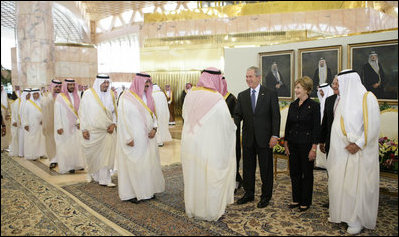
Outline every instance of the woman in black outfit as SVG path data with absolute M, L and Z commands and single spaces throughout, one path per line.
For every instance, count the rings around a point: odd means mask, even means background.
M 295 94 L 297 98 L 295 101 L 290 104 L 285 130 L 285 147 L 286 153 L 289 157 L 290 174 L 292 186 L 292 194 L 293 200 L 291 204 L 289 204 L 289 208 L 299 207 L 299 211 L 306 211 L 310 206 L 312 202 L 313 184 L 314 177 L 313 176 L 314 161 L 316 157 L 316 150 L 319 138 L 320 128 L 320 107 L 319 103 L 312 100 L 308 97 L 313 88 L 313 80 L 306 76 L 295 81 Z

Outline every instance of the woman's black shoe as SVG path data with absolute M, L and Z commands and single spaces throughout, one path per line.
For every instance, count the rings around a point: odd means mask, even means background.
M 301 206 L 300 205 L 299 203 L 295 204 L 290 204 L 287 206 L 291 209 Z
M 307 207 L 302 208 L 304 207 L 299 207 L 299 211 L 302 212 L 303 212 L 309 209 L 310 206 L 305 206 Z

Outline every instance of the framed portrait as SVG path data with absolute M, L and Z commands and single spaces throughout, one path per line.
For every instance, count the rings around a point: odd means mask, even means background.
M 277 92 L 278 96 L 280 100 L 293 100 L 294 64 L 294 50 L 288 50 L 286 51 L 265 52 L 259 53 L 259 62 L 261 71 L 262 79 L 262 85 Z
M 335 46 L 322 47 L 312 48 L 304 48 L 298 50 L 298 59 L 299 63 L 298 67 L 299 73 L 297 74 L 301 77 L 305 76 L 309 76 L 313 81 L 313 89 L 309 97 L 317 97 L 317 90 L 319 85 L 326 83 L 331 84 L 334 77 L 336 75 L 341 71 L 342 67 L 342 45 L 337 45 Z
M 374 94 L 380 102 L 387 102 L 390 104 L 398 104 L 398 40 L 392 40 L 388 41 L 383 41 L 353 44 L 348 44 L 348 68 L 355 70 L 359 73 L 363 84 L 367 90 L 373 92 Z

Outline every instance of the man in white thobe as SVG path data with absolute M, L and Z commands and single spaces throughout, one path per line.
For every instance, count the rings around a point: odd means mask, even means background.
M 363 228 L 374 229 L 376 225 L 376 220 L 378 211 L 379 191 L 379 152 L 378 139 L 380 127 L 380 113 L 377 98 L 362 85 L 360 77 L 358 73 L 349 69 L 345 70 L 338 74 L 338 80 L 340 99 L 335 113 L 331 131 L 331 143 L 327 163 L 327 168 L 329 176 L 328 182 L 329 202 L 329 221 L 335 223 L 346 222 L 348 225 L 347 233 L 351 234 L 358 234 Z
M 320 108 L 321 118 L 320 125 L 322 122 L 324 113 L 325 103 L 326 98 L 334 94 L 333 90 L 329 84 L 325 83 L 320 85 L 317 94 L 320 104 Z M 316 154 L 315 166 L 319 168 L 326 169 L 326 154 L 324 153 L 320 150 L 320 146 L 318 144 Z
M 181 154 L 184 182 L 184 195 L 186 214 L 190 217 L 211 221 L 216 221 L 224 214 L 226 206 L 234 202 L 234 195 L 236 171 L 235 142 L 236 127 L 232 119 L 226 103 L 223 97 L 220 93 L 222 90 L 222 76 L 220 71 L 215 68 L 208 68 L 201 73 L 197 87 L 193 88 L 187 95 L 183 107 L 183 114 L 184 124 L 182 132 Z
M 65 79 L 62 91 L 57 97 L 54 104 L 54 133 L 57 155 L 56 154 L 60 173 L 75 173 L 75 170 L 80 170 L 85 167 L 81 147 L 81 139 L 79 129 L 79 119 L 77 111 L 79 111 L 80 97 L 77 90 L 75 80 L 71 79 Z
M 83 139 L 81 139 L 83 155 L 87 166 L 88 176 L 88 182 L 92 179 L 101 185 L 105 185 L 109 187 L 115 187 L 116 185 L 112 183 L 110 170 L 114 167 L 116 138 L 116 132 L 115 130 L 117 118 L 116 103 L 114 93 L 110 88 L 111 81 L 108 75 L 98 75 L 95 80 L 92 88 L 85 91 L 81 100 L 79 108 L 80 128 L 82 132 Z
M 20 121 L 19 108 L 21 104 L 21 97 L 19 96 L 15 101 L 11 103 L 11 138 L 9 155 L 12 156 L 18 156 L 19 152 L 18 138 L 19 133 Z
M 61 91 L 62 82 L 58 80 L 53 79 L 49 87 L 49 93 L 45 93 L 41 101 L 43 114 L 43 132 L 45 136 L 46 144 L 46 152 L 50 162 L 49 168 L 52 169 L 56 167 L 57 163 L 56 151 L 56 147 L 54 135 L 54 103 L 57 96 Z
M 39 88 L 35 88 L 31 90 L 32 98 L 26 101 L 23 111 L 22 121 L 22 125 L 25 130 L 24 137 L 24 155 L 25 159 L 30 160 L 35 160 L 41 157 L 46 155 L 45 138 L 43 133 L 43 129 L 42 125 L 43 117 L 41 105 L 40 101 L 41 94 Z
M 5 90 L 3 85 L 1 85 L 1 113 L 3 117 L 3 122 L 4 122 L 6 126 L 6 131 L 7 129 L 5 136 L 2 136 L 1 139 L 1 149 L 2 151 L 9 148 L 10 140 L 11 140 L 10 121 L 10 116 L 11 112 L 10 111 L 10 106 L 11 108 L 8 98 L 7 93 Z
M 170 115 L 166 96 L 159 86 L 155 84 L 153 86 L 152 96 L 154 99 L 156 113 L 158 121 L 158 130 L 156 136 L 158 146 L 162 147 L 164 144 L 164 142 L 172 141 L 172 138 L 169 129 L 169 119 Z
M 22 123 L 22 119 L 24 115 L 24 108 L 26 103 L 31 97 L 31 89 L 24 89 L 21 95 L 21 96 L 18 100 L 17 110 L 14 117 L 15 121 L 12 122 L 13 126 L 16 126 L 18 129 L 17 133 L 18 135 L 18 147 L 16 147 L 17 151 L 16 150 L 18 157 L 23 157 L 24 155 L 24 138 L 25 130 Z
M 155 136 L 158 128 L 155 112 L 154 100 L 152 97 L 152 85 L 150 75 L 142 73 L 137 73 L 131 85 L 130 90 L 125 91 L 120 98 L 118 108 L 119 119 L 118 122 L 117 149 L 118 177 L 118 191 L 120 199 L 136 203 L 142 200 L 151 199 L 155 197 L 155 193 L 159 193 L 165 191 L 165 182 L 161 168 L 159 153 Z

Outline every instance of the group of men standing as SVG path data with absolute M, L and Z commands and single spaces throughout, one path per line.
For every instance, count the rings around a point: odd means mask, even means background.
M 145 73 L 136 73 L 129 89 L 124 91 L 117 102 L 114 94 L 110 87 L 111 81 L 107 75 L 97 75 L 92 88 L 85 91 L 82 98 L 78 95 L 75 80 L 67 79 L 62 82 L 53 79 L 50 93 L 41 99 L 39 89 L 24 92 L 12 105 L 12 115 L 13 127 L 20 129 L 12 134 L 23 135 L 24 148 L 22 152 L 16 141 L 22 143 L 21 139 L 13 139 L 11 155 L 22 155 L 29 159 L 36 159 L 45 154 L 53 154 L 52 163 L 58 163 L 61 172 L 73 173 L 77 169 L 87 168 L 89 182 L 93 180 L 101 185 L 112 187 L 116 186 L 111 179 L 111 169 L 118 170 L 118 192 L 121 200 L 135 203 L 155 198 L 155 194 L 165 191 L 165 180 L 162 174 L 158 145 L 156 137 L 161 119 L 157 113 L 155 98 L 159 88 L 153 85 L 151 76 Z M 181 157 L 183 169 L 185 207 L 188 216 L 213 221 L 218 219 L 224 214 L 226 206 L 234 202 L 234 192 L 238 183 L 243 184 L 245 195 L 238 200 L 237 205 L 254 201 L 256 164 L 258 159 L 262 183 L 261 196 L 257 208 L 267 207 L 272 197 L 273 181 L 273 169 L 272 148 L 278 143 L 280 127 L 280 113 L 277 93 L 259 84 L 262 76 L 258 67 L 249 67 L 246 73 L 246 81 L 249 88 L 239 93 L 237 99 L 228 92 L 227 83 L 220 70 L 215 68 L 208 68 L 202 71 L 197 86 L 190 89 L 185 97 L 182 114 L 184 121 L 181 145 Z M 375 225 L 378 206 L 378 134 L 379 128 L 378 103 L 375 97 L 364 88 L 357 73 L 353 71 L 340 72 L 336 80 L 339 84 L 341 101 L 338 105 L 331 126 L 328 161 L 330 205 L 330 222 L 345 222 L 349 223 L 348 233 L 358 233 L 364 227 L 373 229 Z M 238 172 L 241 153 L 238 131 L 242 121 L 243 181 Z M 56 144 L 54 152 L 49 149 L 46 144 Z M 325 113 L 323 119 L 328 119 Z

